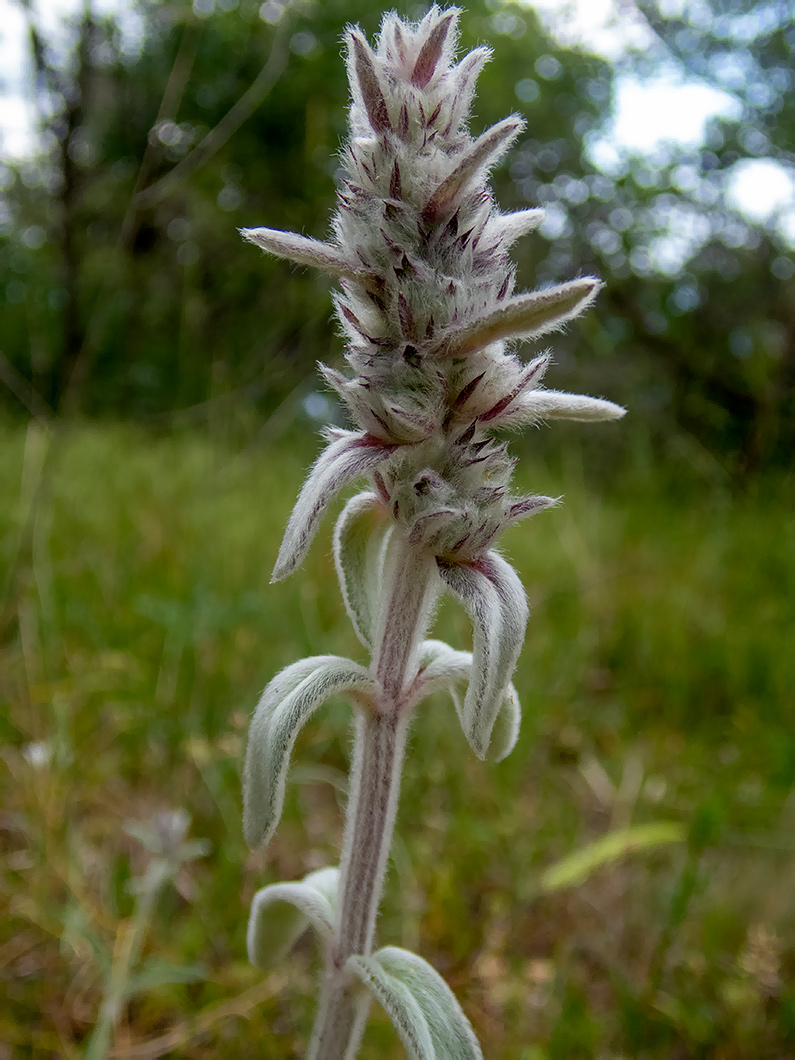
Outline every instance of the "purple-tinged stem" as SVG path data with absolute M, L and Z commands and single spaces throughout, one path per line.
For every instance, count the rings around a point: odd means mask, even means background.
M 396 528 L 385 566 L 384 604 L 376 633 L 372 667 L 377 685 L 374 711 L 357 711 L 351 781 L 340 870 L 340 893 L 334 937 L 328 952 L 319 1008 L 306 1060 L 354 1060 L 364 1028 L 367 1000 L 362 998 L 356 981 L 345 969 L 345 963 L 352 955 L 369 955 L 373 948 L 376 921 L 395 821 L 409 717 L 409 693 L 415 675 L 417 655 L 439 587 L 433 557 L 419 556 Z

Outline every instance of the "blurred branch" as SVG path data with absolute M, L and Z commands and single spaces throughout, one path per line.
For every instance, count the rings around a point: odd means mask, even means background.
M 753 108 L 741 92 L 722 81 L 716 86 L 717 78 L 708 70 L 707 61 L 709 49 L 704 42 L 705 37 L 714 45 L 716 39 L 703 32 L 699 33 L 700 45 L 697 50 L 689 51 L 680 46 L 675 33 L 666 32 L 667 22 L 674 21 L 687 26 L 683 19 L 667 18 L 659 14 L 659 4 L 649 0 L 634 0 L 635 10 L 673 60 L 679 66 L 692 78 L 719 90 L 739 104 L 742 109 L 744 123 L 749 122 L 749 112 L 753 113 Z M 795 155 L 771 144 L 770 157 L 774 157 L 779 164 L 789 167 L 795 166 Z M 790 20 L 786 4 L 778 3 L 779 29 L 786 26 Z M 748 50 L 752 53 L 760 75 L 763 79 L 766 71 L 758 55 L 753 53 L 749 45 Z
M 191 25 L 185 25 L 179 45 L 163 94 L 154 125 L 155 130 L 165 120 L 175 117 L 196 56 L 198 39 Z M 136 213 L 136 199 L 148 181 L 153 168 L 156 155 L 156 146 L 149 138 L 137 175 L 131 199 L 127 208 L 120 232 L 119 241 L 122 246 L 127 245 L 133 232 Z
M 41 420 L 49 420 L 52 415 L 52 409 L 26 378 L 21 375 L 0 350 L 0 380 L 34 418 Z
M 175 187 L 198 169 L 220 149 L 263 101 L 284 70 L 287 62 L 286 25 L 281 24 L 275 33 L 269 57 L 255 80 L 220 121 L 185 158 L 161 179 L 135 196 L 134 204 L 141 208 L 154 206 L 167 197 Z

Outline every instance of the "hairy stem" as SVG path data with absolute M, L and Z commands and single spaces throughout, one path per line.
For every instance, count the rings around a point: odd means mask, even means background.
M 375 710 L 357 712 L 351 782 L 340 870 L 339 906 L 333 942 L 329 949 L 317 1016 L 307 1060 L 353 1060 L 364 1028 L 367 1001 L 359 997 L 355 982 L 344 966 L 351 955 L 372 953 L 376 921 L 396 815 L 409 714 L 408 694 L 415 675 L 418 648 L 425 633 L 437 589 L 434 560 L 419 556 L 396 530 L 387 561 L 382 614 L 376 634 L 372 667 L 377 683 Z

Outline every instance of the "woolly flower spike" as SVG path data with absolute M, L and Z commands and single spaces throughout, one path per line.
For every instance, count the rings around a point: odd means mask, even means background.
M 356 27 L 346 33 L 348 74 L 351 87 L 350 139 L 344 155 L 346 177 L 339 191 L 333 241 L 328 243 L 266 228 L 243 230 L 244 237 L 270 253 L 326 271 L 343 283 L 334 305 L 347 342 L 348 373 L 321 367 L 326 379 L 342 398 L 360 433 L 333 439 L 308 479 L 292 517 L 273 574 L 278 581 L 300 564 L 331 496 L 354 477 L 369 476 L 389 513 L 419 548 L 430 550 L 446 563 L 477 561 L 510 521 L 549 506 L 549 499 L 521 500 L 509 494 L 512 462 L 492 432 L 556 418 L 615 419 L 625 411 L 608 401 L 538 389 L 549 359 L 536 358 L 527 369 L 505 348 L 508 341 L 536 338 L 559 329 L 592 303 L 601 282 L 589 277 L 530 293 L 513 295 L 514 268 L 508 256 L 509 245 L 544 219 L 540 209 L 502 215 L 493 203 L 486 176 L 523 128 L 523 119 L 512 115 L 473 139 L 466 126 L 475 81 L 490 52 L 480 47 L 455 64 L 459 10 L 433 7 L 418 25 L 407 25 L 394 14 L 385 16 L 375 52 Z
M 267 685 L 252 720 L 244 772 L 244 837 L 253 848 L 269 841 L 281 817 L 292 749 L 303 725 L 329 698 L 343 694 L 355 709 L 355 737 L 340 867 L 319 870 L 299 881 L 265 887 L 254 899 L 248 937 L 251 960 L 266 968 L 311 925 L 324 945 L 326 968 L 306 1060 L 356 1056 L 371 999 L 383 1006 L 412 1060 L 483 1060 L 481 1051 L 461 1007 L 433 968 L 417 956 L 391 946 L 374 952 L 377 915 L 394 823 L 409 719 L 415 707 L 433 692 L 449 691 L 468 744 L 479 758 L 501 759 L 516 745 L 522 712 L 512 678 L 525 634 L 529 608 L 519 576 L 494 547 L 506 526 L 556 504 L 556 498 L 511 493 L 513 462 L 499 433 L 561 417 L 578 420 L 617 419 L 625 411 L 607 400 L 549 390 L 542 385 L 551 355 L 542 351 L 520 361 L 513 346 L 557 331 L 592 303 L 601 283 L 590 276 L 533 292 L 517 293 L 509 248 L 544 219 L 540 209 L 502 215 L 493 201 L 487 178 L 524 127 L 514 114 L 474 137 L 466 127 L 476 81 L 490 52 L 480 47 L 456 63 L 459 10 L 433 7 L 418 24 L 387 14 L 374 50 L 356 26 L 346 33 L 347 67 L 352 99 L 342 181 L 329 241 L 264 228 L 243 230 L 242 235 L 268 253 L 325 271 L 339 283 L 333 305 L 346 342 L 344 370 L 321 365 L 320 372 L 348 409 L 352 430 L 327 430 L 325 447 L 307 476 L 289 520 L 272 576 L 284 579 L 302 562 L 325 512 L 339 491 L 363 478 L 368 487 L 345 504 L 334 533 L 334 560 L 346 609 L 371 662 L 367 668 L 350 659 L 319 655 L 290 665 Z M 474 628 L 471 653 L 426 638 L 438 596 L 446 590 L 464 606 Z

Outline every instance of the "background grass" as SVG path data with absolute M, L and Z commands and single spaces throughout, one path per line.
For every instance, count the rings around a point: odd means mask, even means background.
M 526 443 L 518 477 L 526 488 L 565 495 L 565 506 L 510 531 L 503 543 L 528 588 L 533 612 L 516 680 L 524 708 L 523 736 L 508 761 L 484 766 L 469 753 L 449 701 L 428 700 L 414 724 L 391 870 L 379 928 L 381 941 L 416 948 L 444 975 L 463 1003 L 491 1060 L 573 1060 L 580 1057 L 783 1058 L 795 1054 L 795 887 L 794 800 L 795 576 L 791 478 L 766 478 L 741 495 L 637 439 L 615 468 L 596 467 L 589 428 L 555 429 L 559 458 L 545 461 Z M 247 907 L 256 888 L 337 861 L 347 769 L 349 712 L 344 702 L 331 702 L 298 738 L 283 824 L 267 852 L 251 855 L 241 840 L 239 779 L 247 722 L 261 688 L 279 668 L 309 653 L 362 655 L 341 605 L 330 555 L 330 518 L 299 575 L 275 587 L 267 584 L 282 528 L 314 448 L 310 431 L 265 446 L 250 428 L 230 421 L 205 431 L 153 433 L 127 426 L 2 428 L 0 551 L 4 572 L 0 737 L 3 812 L 1 1057 L 80 1056 L 96 1019 L 112 965 L 127 944 L 135 900 L 130 884 L 146 869 L 147 855 L 123 825 L 180 807 L 191 813 L 191 837 L 209 839 L 208 855 L 183 867 L 161 895 L 137 968 L 149 970 L 116 1027 L 114 1057 L 300 1056 L 311 1024 L 317 958 L 309 938 L 276 973 L 264 977 L 244 960 Z M 624 854 L 568 887 L 542 891 L 543 869 L 613 830 L 655 822 L 682 824 L 684 841 Z M 375 1015 L 361 1056 L 401 1057 L 402 1051 L 384 1018 Z M 462 647 L 471 640 L 465 614 L 445 603 L 435 633 Z

